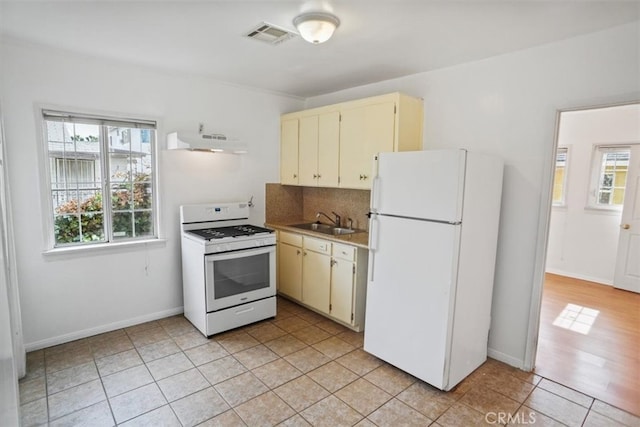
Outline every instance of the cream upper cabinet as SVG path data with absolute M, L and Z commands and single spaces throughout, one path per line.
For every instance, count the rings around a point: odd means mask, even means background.
M 299 139 L 298 143 L 299 157 L 299 185 L 308 186 L 337 187 L 338 183 L 338 162 L 339 148 L 340 114 L 336 111 L 299 117 Z
M 299 132 L 298 150 L 299 150 L 298 162 L 300 174 L 298 184 L 305 186 L 317 186 L 318 137 L 318 115 L 312 115 L 314 116 L 302 117 L 299 120 L 300 125 Z
M 281 154 L 281 184 L 367 189 L 371 187 L 374 156 L 378 152 L 420 150 L 422 146 L 423 100 L 398 93 L 393 93 L 282 115 Z M 300 177 L 294 179 L 293 175 Z
M 318 180 L 317 185 L 323 187 L 337 187 L 339 175 L 339 157 L 340 131 L 340 112 L 334 111 L 318 115 L 318 122 L 319 126 L 318 131 Z
M 395 112 L 396 107 L 394 102 L 386 102 L 377 104 L 360 106 L 343 110 L 340 131 L 341 136 L 340 145 L 340 187 L 366 189 L 371 188 L 373 159 L 376 153 L 393 151 L 394 144 Z
M 299 122 L 297 118 L 281 119 L 281 148 L 280 159 L 281 183 L 287 185 L 298 185 L 299 180 L 298 177 L 299 173 L 298 156 L 299 149 L 298 144 Z

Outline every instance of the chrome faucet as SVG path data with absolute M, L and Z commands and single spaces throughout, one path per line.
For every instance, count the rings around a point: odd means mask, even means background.
M 340 227 L 341 223 L 341 218 L 338 214 L 333 211 L 332 212 L 335 217 L 335 219 L 333 219 L 326 214 L 326 213 L 320 211 L 316 213 L 316 218 L 319 219 L 321 215 L 325 216 L 328 219 L 332 222 L 333 222 L 336 227 Z

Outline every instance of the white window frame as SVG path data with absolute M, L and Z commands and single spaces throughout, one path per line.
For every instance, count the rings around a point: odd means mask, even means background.
M 159 128 L 158 119 L 127 114 L 118 114 L 98 112 L 48 105 L 36 105 L 35 109 L 39 140 L 38 149 L 41 173 L 40 177 L 42 206 L 46 207 L 43 213 L 44 230 L 44 255 L 63 255 L 70 254 L 75 255 L 90 252 L 117 251 L 121 249 L 128 249 L 140 246 L 146 247 L 166 244 L 166 240 L 162 236 L 162 231 L 160 223 L 160 200 L 158 187 L 158 142 Z M 142 123 L 153 124 L 155 136 L 151 139 L 150 144 L 152 159 L 152 207 L 153 235 L 136 238 L 108 241 L 96 243 L 81 243 L 56 246 L 54 228 L 54 208 L 51 193 L 51 178 L 50 161 L 46 126 L 45 111 L 52 113 L 58 112 L 63 115 L 73 116 L 105 121 L 111 124 L 126 126 L 137 122 Z M 104 169 L 104 159 L 101 159 L 100 167 Z
M 566 207 L 567 203 L 568 181 L 570 158 L 571 160 L 571 150 L 570 146 L 558 146 L 556 150 L 556 154 L 554 164 L 554 176 L 553 189 L 555 191 L 555 174 L 558 155 L 563 150 L 565 154 L 565 159 L 564 172 L 562 186 L 562 199 L 558 202 L 553 202 L 553 191 L 552 192 L 552 207 Z
M 624 204 L 616 205 L 598 203 L 598 196 L 600 189 L 600 180 L 602 169 L 602 161 L 605 154 L 613 152 L 626 151 L 630 151 L 630 145 L 624 144 L 599 144 L 593 146 L 591 166 L 589 192 L 588 190 L 587 209 L 617 212 L 622 210 Z

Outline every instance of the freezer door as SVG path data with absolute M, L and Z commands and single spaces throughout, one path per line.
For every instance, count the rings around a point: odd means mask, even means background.
M 452 222 L 461 221 L 466 154 L 466 150 L 429 150 L 378 154 L 377 173 L 374 177 L 371 200 L 371 211 L 393 215 Z
M 370 238 L 369 277 L 367 292 L 364 350 L 440 389 L 446 389 L 448 381 L 448 363 L 455 285 L 460 226 L 440 223 L 404 219 L 393 217 L 380 217 L 374 215 L 371 220 Z

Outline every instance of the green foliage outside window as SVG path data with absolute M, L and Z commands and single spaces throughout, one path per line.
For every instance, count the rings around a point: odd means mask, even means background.
M 111 192 L 111 199 L 113 215 L 112 229 L 115 238 L 125 238 L 136 237 L 153 234 L 152 205 L 151 194 L 148 190 L 151 186 L 149 174 L 141 173 L 134 175 L 134 180 L 118 184 Z M 77 200 L 73 199 L 57 207 L 54 225 L 56 244 L 84 242 L 97 242 L 105 240 L 102 192 L 89 197 L 79 204 Z

